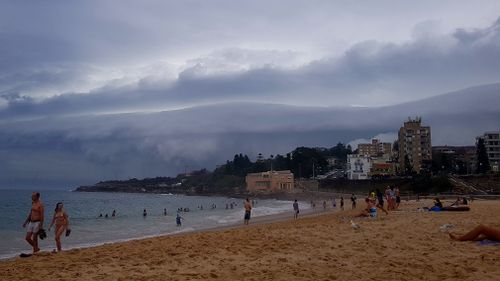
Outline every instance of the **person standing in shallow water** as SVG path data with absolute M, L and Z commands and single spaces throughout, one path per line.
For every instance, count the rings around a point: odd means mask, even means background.
M 244 217 L 244 224 L 247 225 L 249 224 L 249 222 L 251 215 L 252 205 L 248 198 L 247 197 L 244 203 L 245 214 Z
M 67 214 L 64 210 L 62 201 L 56 204 L 56 205 L 52 221 L 49 227 L 49 232 L 55 222 L 55 238 L 57 250 L 57 252 L 61 252 L 62 251 L 61 242 L 60 238 L 63 232 L 67 232 L 66 236 L 70 235 L 69 234 L 69 219 Z
M 296 219 L 298 218 L 299 210 L 299 206 L 297 201 L 296 198 L 293 204 L 294 214 L 294 218 Z
M 185 219 L 179 215 L 181 214 L 177 213 L 176 219 L 176 223 L 177 227 L 181 227 L 182 225 L 182 224 L 181 220 Z
M 33 248 L 33 253 L 37 253 L 40 250 L 38 246 L 38 230 L 43 229 L 44 215 L 44 207 L 40 199 L 40 193 L 34 191 L 31 196 L 32 200 L 32 206 L 30 212 L 28 216 L 23 224 L 23 228 L 27 226 L 27 231 L 25 239 Z

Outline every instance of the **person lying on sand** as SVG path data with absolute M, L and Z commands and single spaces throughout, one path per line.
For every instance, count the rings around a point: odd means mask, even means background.
M 451 233 L 449 233 L 450 238 L 457 241 L 478 241 L 487 239 L 489 240 L 496 241 L 500 241 L 500 228 L 496 227 L 492 227 L 483 225 L 479 225 L 467 233 L 461 236 L 456 235 Z

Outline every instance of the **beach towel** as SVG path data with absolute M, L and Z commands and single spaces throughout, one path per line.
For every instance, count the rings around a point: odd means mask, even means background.
M 485 239 L 485 240 L 478 241 L 477 244 L 477 245 L 482 246 L 500 246 L 500 241 L 496 241 L 490 240 Z

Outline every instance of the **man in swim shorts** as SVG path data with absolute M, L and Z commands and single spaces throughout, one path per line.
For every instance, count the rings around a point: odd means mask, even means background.
M 27 231 L 25 239 L 33 248 L 33 253 L 37 253 L 40 250 L 38 246 L 38 230 L 43 229 L 44 215 L 44 207 L 40 199 L 40 193 L 34 191 L 31 196 L 32 200 L 32 206 L 30 212 L 28 216 L 23 224 L 23 228 L 27 228 Z
M 248 198 L 247 197 L 244 203 L 245 214 L 244 217 L 244 224 L 247 225 L 249 224 L 249 222 L 251 214 L 252 205 Z

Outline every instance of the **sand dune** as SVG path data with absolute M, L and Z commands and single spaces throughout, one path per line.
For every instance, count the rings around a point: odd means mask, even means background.
M 154 238 L 107 245 L 92 248 L 67 251 L 59 254 L 43 253 L 37 256 L 23 259 L 19 258 L 0 262 L 0 280 L 205 280 L 209 279 L 226 280 L 471 280 L 500 280 L 500 246 L 480 246 L 473 242 L 456 242 L 449 239 L 447 234 L 441 231 L 440 226 L 444 224 L 454 224 L 453 232 L 461 233 L 481 223 L 499 226 L 500 201 L 474 201 L 470 212 L 429 213 L 416 211 L 417 207 L 431 205 L 430 201 L 404 202 L 400 211 L 391 212 L 388 216 L 382 215 L 377 219 L 355 219 L 361 229 L 355 230 L 350 226 L 349 217 L 355 211 L 349 211 L 312 216 L 301 219 L 259 224 L 243 227 Z

